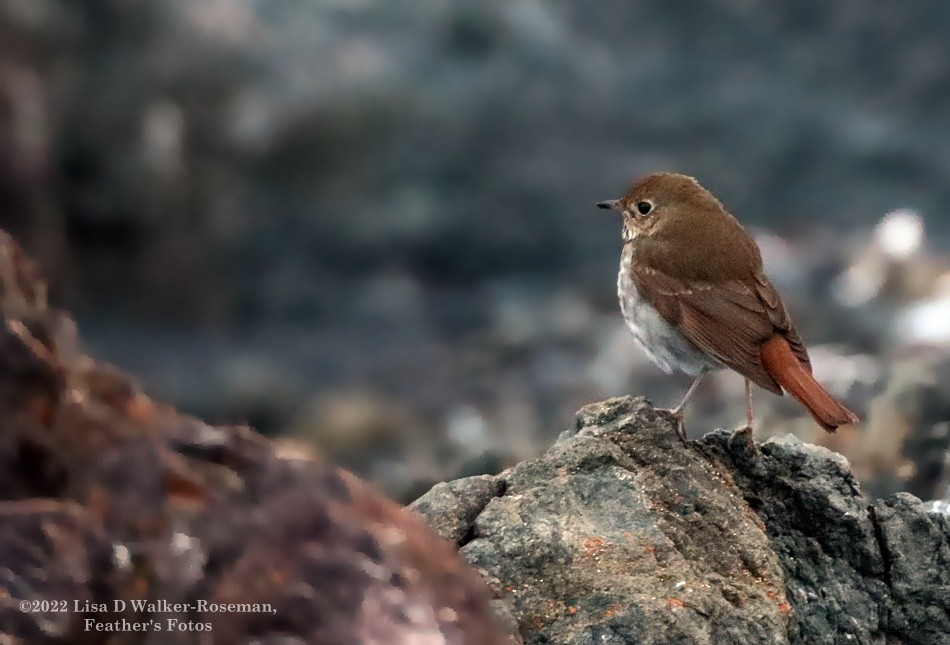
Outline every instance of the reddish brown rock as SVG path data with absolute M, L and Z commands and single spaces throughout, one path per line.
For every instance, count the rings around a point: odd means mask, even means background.
M 354 477 L 302 451 L 292 451 L 243 427 L 212 427 L 150 400 L 115 367 L 96 363 L 79 352 L 74 326 L 66 314 L 49 308 L 35 270 L 5 233 L 0 236 L 0 305 L 5 323 L 0 330 L 0 499 L 0 570 L 0 634 L 35 642 L 51 638 L 110 643 L 108 635 L 89 633 L 85 621 L 149 625 L 148 634 L 123 633 L 111 642 L 143 642 L 161 629 L 161 642 L 199 643 L 203 632 L 176 631 L 182 623 L 210 628 L 216 643 L 242 642 L 248 639 L 295 637 L 311 643 L 505 643 L 489 612 L 489 594 L 481 579 L 460 560 L 453 545 L 440 539 L 420 521 Z M 188 608 L 132 607 L 132 599 Z M 200 601 L 236 606 L 221 612 L 201 605 Z M 37 601 L 36 611 L 20 611 L 21 601 Z M 69 601 L 65 612 L 48 603 Z

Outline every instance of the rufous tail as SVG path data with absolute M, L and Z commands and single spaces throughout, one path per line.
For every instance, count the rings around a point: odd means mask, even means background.
M 798 360 L 785 338 L 780 334 L 775 334 L 761 345 L 761 358 L 764 368 L 780 385 L 806 408 L 819 425 L 829 432 L 833 432 L 840 426 L 858 422 L 858 417 L 832 397 L 814 378 L 808 369 Z

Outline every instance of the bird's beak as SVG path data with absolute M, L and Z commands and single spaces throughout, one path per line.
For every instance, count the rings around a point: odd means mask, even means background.
M 613 200 L 608 200 L 597 203 L 596 206 L 601 209 L 607 209 L 616 211 L 620 210 L 620 200 L 615 199 Z

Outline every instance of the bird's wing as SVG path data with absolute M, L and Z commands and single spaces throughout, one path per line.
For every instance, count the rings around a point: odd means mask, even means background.
M 752 278 L 714 282 L 685 282 L 652 268 L 635 263 L 632 269 L 633 279 L 640 295 L 648 300 L 665 320 L 679 328 L 683 336 L 703 351 L 762 387 L 778 394 L 782 394 L 782 388 L 763 366 L 760 355 L 762 343 L 776 333 L 783 334 L 794 354 L 809 372 L 811 368 L 807 352 L 778 293 L 762 272 Z

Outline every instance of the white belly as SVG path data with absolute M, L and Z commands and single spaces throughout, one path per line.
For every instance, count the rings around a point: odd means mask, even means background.
M 697 377 L 702 370 L 716 370 L 722 368 L 722 364 L 705 355 L 686 339 L 656 311 L 651 304 L 640 296 L 630 275 L 631 249 L 626 248 L 621 258 L 618 280 L 618 294 L 622 313 L 625 321 L 637 342 L 654 364 L 668 374 L 678 371 Z

